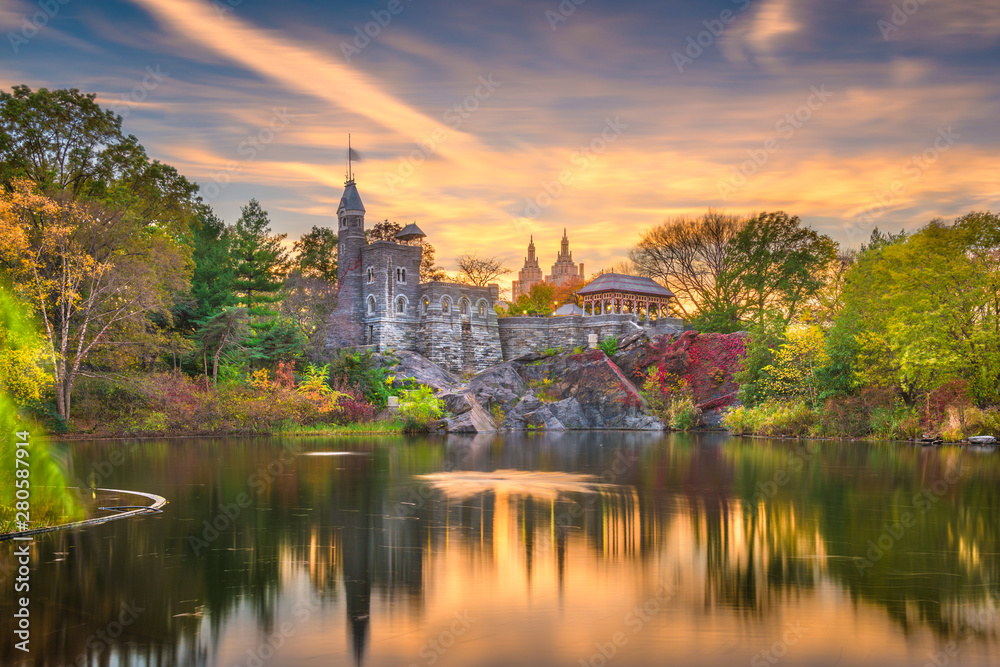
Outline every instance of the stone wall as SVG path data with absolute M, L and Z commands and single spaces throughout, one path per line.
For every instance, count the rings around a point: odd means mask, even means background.
M 662 318 L 649 326 L 644 326 L 628 314 L 608 314 L 596 316 L 582 315 L 555 317 L 511 317 L 499 318 L 498 323 L 501 346 L 504 360 L 510 360 L 529 353 L 561 348 L 567 352 L 577 347 L 588 347 L 589 334 L 597 334 L 599 341 L 609 336 L 615 336 L 646 330 L 650 335 L 684 330 L 683 322 L 675 318 Z
M 503 361 L 497 320 L 489 289 L 461 284 L 436 281 L 419 285 L 419 323 L 416 329 L 416 346 L 410 348 L 447 370 L 454 373 L 479 372 Z

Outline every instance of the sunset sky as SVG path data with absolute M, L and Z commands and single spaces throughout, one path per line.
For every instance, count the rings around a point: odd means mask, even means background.
M 0 86 L 78 87 L 125 117 L 124 125 L 152 154 L 202 185 L 204 198 L 231 224 L 252 196 L 270 212 L 274 230 L 296 238 L 314 225 L 332 226 L 343 187 L 347 133 L 364 160 L 354 169 L 369 221 L 418 222 L 438 250 L 439 264 L 453 270 L 455 256 L 468 251 L 504 257 L 518 269 L 532 233 L 544 268 L 553 263 L 563 227 L 568 227 L 575 260 L 585 262 L 588 274 L 623 258 L 642 230 L 678 214 L 696 215 L 711 207 L 737 212 L 783 209 L 847 245 L 865 240 L 874 226 L 894 231 L 977 210 L 1000 210 L 1000 5 L 994 0 L 855 0 L 751 0 L 627 2 L 600 0 L 457 2 L 409 0 L 321 3 L 238 0 L 139 0 L 120 2 L 1 0 Z M 33 15 L 44 26 L 25 28 Z

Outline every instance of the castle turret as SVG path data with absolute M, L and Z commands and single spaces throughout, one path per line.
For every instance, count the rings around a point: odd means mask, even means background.
M 364 309 L 362 298 L 363 272 L 361 252 L 366 243 L 364 218 L 365 209 L 353 178 L 345 181 L 345 189 L 337 209 L 338 223 L 338 313 L 342 314 L 344 319 L 355 322 L 360 322 Z M 355 344 L 360 341 L 346 341 Z

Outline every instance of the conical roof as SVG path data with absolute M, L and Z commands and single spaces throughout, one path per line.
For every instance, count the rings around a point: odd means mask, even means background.
M 409 241 L 426 237 L 426 235 L 414 222 L 405 226 L 400 232 L 395 235 L 395 238 L 402 241 Z
M 338 207 L 338 214 L 344 211 L 359 211 L 363 213 L 366 211 L 359 194 L 354 179 L 345 182 L 345 189 Z

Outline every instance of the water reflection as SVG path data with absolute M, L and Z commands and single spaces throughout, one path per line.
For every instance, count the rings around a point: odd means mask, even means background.
M 559 436 L 489 437 L 411 440 L 237 439 L 152 442 L 126 448 L 126 461 L 105 474 L 104 486 L 150 491 L 171 500 L 163 514 L 40 539 L 33 548 L 31 664 L 45 665 L 556 664 L 600 664 L 611 653 L 616 664 L 719 664 L 751 663 L 781 654 L 783 664 L 923 664 L 942 651 L 957 664 L 986 664 L 997 642 L 999 457 L 993 452 L 883 445 L 751 441 L 645 434 L 567 434 Z M 71 448 L 74 476 L 82 479 L 108 459 L 113 443 L 78 443 Z M 13 612 L 12 544 L 0 545 L 0 614 Z M 0 641 L 0 662 L 13 665 L 21 657 L 7 634 Z

